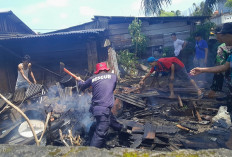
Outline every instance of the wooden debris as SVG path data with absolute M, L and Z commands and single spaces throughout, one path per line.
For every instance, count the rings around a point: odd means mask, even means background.
M 135 148 L 139 147 L 142 142 L 143 136 L 144 135 L 138 134 L 137 133 L 136 139 L 134 136 L 135 140 L 131 146 L 130 144 L 130 148 Z
M 144 131 L 144 126 L 142 125 L 139 126 L 138 124 L 136 127 L 135 125 L 132 129 L 132 133 L 137 133 L 137 134 L 145 132 Z
M 192 101 L 194 108 L 194 112 L 198 120 L 198 121 L 202 121 L 202 119 L 197 109 L 196 110 L 197 105 L 195 101 Z
M 141 108 L 145 108 L 146 106 L 146 102 L 144 101 L 140 98 L 132 95 L 122 94 L 116 94 L 115 97 L 119 99 L 135 106 Z
M 143 139 L 151 139 L 149 140 L 154 139 L 155 139 L 155 129 L 153 125 L 149 123 L 146 123 L 144 127 L 144 132 Z
M 183 107 L 183 103 L 179 95 L 178 94 L 178 99 L 180 107 Z
M 69 146 L 65 140 L 64 141 L 64 137 L 62 133 L 61 129 L 59 129 L 60 139 L 63 143 L 65 146 L 69 147 Z
M 181 127 L 182 126 L 189 129 L 194 131 L 198 131 L 198 128 L 194 125 L 187 123 L 181 123 Z
M 177 126 L 176 124 L 177 127 L 181 129 L 186 131 L 190 131 L 190 129 L 189 129 L 178 124 Z

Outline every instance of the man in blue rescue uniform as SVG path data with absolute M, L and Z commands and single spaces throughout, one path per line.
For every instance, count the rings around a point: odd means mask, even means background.
M 117 81 L 117 77 L 115 74 L 109 73 L 107 72 L 111 69 L 107 68 L 107 64 L 103 62 L 101 63 L 96 64 L 96 72 L 93 73 L 97 74 L 85 81 L 82 81 L 80 77 L 75 78 L 80 82 L 78 84 L 81 89 L 82 90 L 83 90 L 91 86 L 92 86 L 92 102 L 90 110 L 96 119 L 96 129 L 93 136 L 91 140 L 90 146 L 92 146 L 100 148 L 103 146 L 109 127 L 111 127 L 116 130 L 119 131 L 123 128 L 123 125 L 117 122 L 115 117 L 114 116 L 111 111 L 112 106 L 113 108 L 114 100 L 114 93 L 113 93 L 116 87 Z

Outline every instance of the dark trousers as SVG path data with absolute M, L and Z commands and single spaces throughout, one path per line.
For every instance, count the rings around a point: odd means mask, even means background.
M 105 140 L 109 127 L 112 127 L 114 130 L 119 131 L 121 130 L 122 126 L 122 124 L 118 123 L 116 119 L 112 113 L 110 111 L 110 115 L 107 115 L 95 116 L 96 120 L 96 128 L 91 141 L 90 146 L 95 146 L 93 147 L 101 148 L 103 145 L 105 141 Z
M 222 73 L 218 73 L 214 74 L 214 75 L 212 84 L 210 88 L 212 89 L 210 90 L 217 91 L 221 91 L 223 86 L 224 76 Z

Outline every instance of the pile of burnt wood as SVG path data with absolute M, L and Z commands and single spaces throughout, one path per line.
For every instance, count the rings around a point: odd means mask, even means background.
M 214 126 L 212 119 L 217 114 L 220 106 L 226 105 L 224 99 L 209 99 L 205 98 L 201 99 L 197 99 L 191 96 L 193 89 L 179 88 L 175 89 L 179 97 L 172 99 L 168 99 L 168 91 L 164 91 L 148 90 L 138 94 L 139 93 L 137 88 L 132 86 L 131 88 L 122 87 L 121 92 L 115 95 L 116 99 L 115 110 L 113 110 L 123 124 L 127 126 L 128 130 L 127 134 L 124 133 L 121 138 L 112 133 L 111 137 L 107 143 L 109 147 L 116 146 L 124 146 L 134 148 L 144 148 L 152 150 L 167 150 L 171 151 L 179 149 L 202 149 L 225 148 L 231 148 L 232 137 L 230 137 L 231 131 L 231 122 L 229 118 L 229 124 L 224 127 Z M 118 108 L 123 107 L 123 109 L 119 110 Z M 225 119 L 221 119 L 221 121 L 225 121 Z M 114 138 L 114 136 L 119 138 Z
M 27 116 L 31 120 L 32 126 L 33 126 L 38 137 L 40 137 L 44 128 L 46 116 L 48 113 L 52 113 L 51 117 L 48 124 L 47 129 L 41 143 L 43 145 L 49 144 L 54 145 L 81 145 L 85 144 L 84 138 L 88 137 L 87 133 L 90 126 L 92 122 L 88 109 L 90 104 L 91 98 L 91 94 L 84 94 L 80 95 L 77 91 L 76 87 L 66 87 L 57 82 L 56 85 L 52 86 L 48 89 L 38 84 L 31 84 L 27 90 L 23 89 L 16 90 L 14 94 L 5 94 L 4 96 L 10 101 L 21 109 Z M 1 110 L 0 119 L 0 143 L 9 144 L 36 144 L 32 133 L 28 125 L 25 120 L 16 110 L 12 108 L 4 101 L 0 99 Z M 83 124 L 88 122 L 88 126 Z
M 217 114 L 220 106 L 225 105 L 224 101 L 213 99 L 196 99 L 190 96 L 186 96 L 185 93 L 191 93 L 192 88 L 176 88 L 175 92 L 179 96 L 174 99 L 167 98 L 167 91 L 163 90 L 145 90 L 141 92 L 138 86 L 129 86 L 119 85 L 115 95 L 115 104 L 112 110 L 113 114 L 117 116 L 118 120 L 127 127 L 127 132 L 117 132 L 110 130 L 106 140 L 106 148 L 120 147 L 141 148 L 153 150 L 161 150 L 170 151 L 180 149 L 199 149 L 222 148 L 228 148 L 231 141 L 230 134 L 231 133 L 230 126 L 225 129 L 219 128 L 219 131 L 212 131 L 215 127 L 212 121 L 213 117 Z M 44 128 L 44 123 L 47 113 L 52 112 L 52 115 L 49 121 L 48 126 L 41 144 L 48 145 L 63 145 L 67 146 L 76 145 L 87 145 L 92 135 L 94 128 L 94 122 L 88 110 L 91 102 L 91 94 L 88 90 L 83 93 L 79 93 L 78 89 L 75 85 L 69 86 L 65 86 L 59 82 L 47 89 L 40 85 L 31 85 L 27 90 L 21 89 L 12 94 L 5 94 L 5 97 L 16 105 L 28 116 L 30 120 L 34 120 L 33 125 L 36 130 L 37 135 L 39 138 Z M 29 128 L 25 123 L 25 119 L 18 113 L 10 107 L 2 100 L 0 100 L 1 113 L 0 116 L 0 143 L 11 144 L 36 144 Z

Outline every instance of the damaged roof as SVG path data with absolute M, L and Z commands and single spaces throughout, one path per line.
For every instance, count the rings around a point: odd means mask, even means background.
M 91 29 L 87 30 L 80 30 L 76 31 L 64 32 L 44 34 L 34 35 L 30 35 L 19 37 L 14 37 L 6 39 L 0 39 L 1 40 L 14 40 L 29 39 L 40 38 L 44 38 L 51 37 L 51 38 L 67 36 L 79 36 L 81 37 L 83 35 L 97 35 L 102 33 L 106 30 L 104 29 Z
M 10 38 L 14 37 L 23 36 L 30 34 L 34 35 L 35 33 L 24 23 L 11 11 L 6 11 L 4 12 L 0 12 L 0 39 Z

